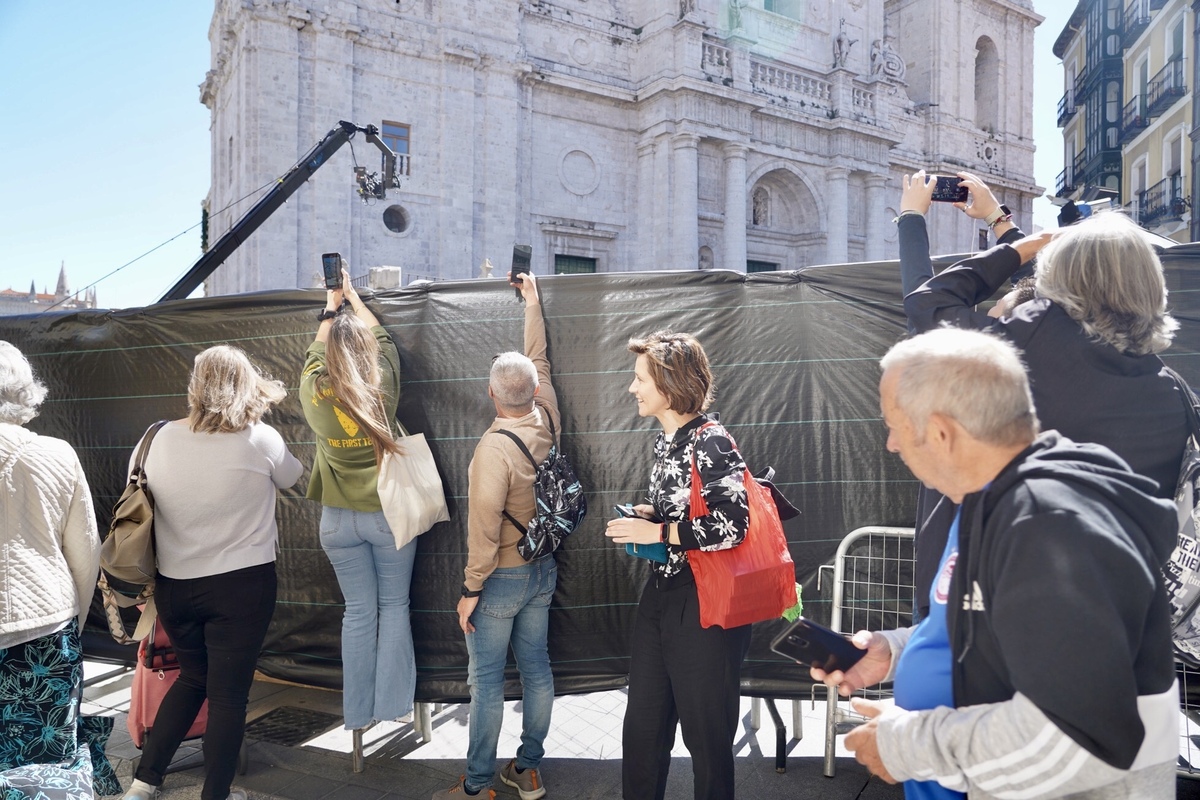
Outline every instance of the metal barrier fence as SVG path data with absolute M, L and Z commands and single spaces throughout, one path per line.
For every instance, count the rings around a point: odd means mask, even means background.
M 883 630 L 906 627 L 912 624 L 915 549 L 913 528 L 870 526 L 853 530 L 842 541 L 834 558 L 831 628 L 847 634 L 862 630 Z M 849 730 L 862 721 L 861 717 L 849 710 L 848 700 L 840 700 L 836 690 L 829 688 L 825 730 L 824 775 L 832 778 L 835 774 L 836 736 Z M 859 691 L 855 695 L 875 699 L 891 696 L 891 684 L 882 685 Z
M 1177 774 L 1182 777 L 1200 781 L 1200 670 L 1177 661 L 1176 666 L 1176 675 L 1179 682 L 1180 700 L 1180 731 L 1179 754 L 1177 765 Z

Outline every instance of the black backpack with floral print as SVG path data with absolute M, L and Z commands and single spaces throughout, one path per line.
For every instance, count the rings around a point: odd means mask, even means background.
M 553 422 L 547 413 L 546 417 L 552 442 L 548 456 L 541 464 L 537 463 L 522 440 L 509 430 L 494 431 L 511 439 L 534 467 L 535 514 L 526 527 L 505 510 L 502 514 L 523 534 L 517 545 L 517 552 L 528 562 L 556 551 L 564 539 L 579 526 L 587 512 L 587 503 L 575 470 L 561 450 Z

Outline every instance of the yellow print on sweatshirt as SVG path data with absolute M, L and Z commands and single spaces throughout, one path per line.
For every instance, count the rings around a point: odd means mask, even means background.
M 367 447 L 374 445 L 369 437 L 360 437 L 362 438 L 343 439 L 327 438 L 327 442 L 331 448 L 344 448 Z

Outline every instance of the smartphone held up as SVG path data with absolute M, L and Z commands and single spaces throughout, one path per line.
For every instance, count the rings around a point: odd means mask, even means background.
M 519 245 L 514 245 L 510 275 L 510 282 L 515 284 L 515 292 L 518 299 L 522 298 L 521 286 L 521 281 L 517 276 L 522 273 L 529 273 L 531 268 L 532 246 L 517 244 Z
M 935 176 L 935 184 L 931 199 L 935 202 L 966 202 L 968 198 L 968 188 L 961 185 L 961 179 L 957 176 Z
M 339 253 L 335 252 L 322 254 L 322 265 L 326 289 L 338 289 L 342 288 L 343 282 L 342 271 L 345 264 L 344 260 Z

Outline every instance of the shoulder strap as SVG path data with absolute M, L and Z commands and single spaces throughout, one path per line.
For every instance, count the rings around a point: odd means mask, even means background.
M 505 435 L 514 442 L 525 456 L 533 467 L 536 474 L 538 466 L 524 442 L 514 433 L 505 429 L 494 431 L 494 433 Z M 501 511 L 504 516 L 524 535 L 528 529 L 519 522 L 505 509 Z
M 529 461 L 536 472 L 538 465 L 525 444 L 518 436 L 509 430 L 502 429 L 493 432 L 504 435 L 514 442 Z
M 152 424 L 147 430 L 143 438 L 140 446 L 135 456 L 133 468 L 133 472 L 139 472 L 143 470 L 144 464 L 151 444 L 158 431 L 167 424 L 168 420 L 161 420 Z
M 1163 369 L 1175 382 L 1188 417 L 1191 434 L 1200 442 L 1200 400 L 1184 379 L 1173 369 L 1164 365 Z

